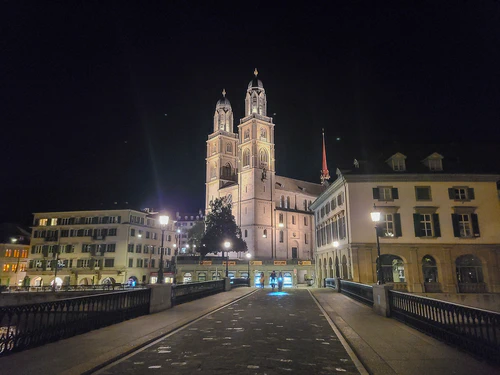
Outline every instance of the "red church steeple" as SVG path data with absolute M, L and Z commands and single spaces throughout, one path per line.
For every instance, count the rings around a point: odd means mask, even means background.
M 327 165 L 326 154 L 325 140 L 324 133 L 324 129 L 322 129 L 323 144 L 322 155 L 322 167 L 320 179 L 321 179 L 321 184 L 327 184 L 327 180 L 331 179 L 330 178 L 330 177 Z

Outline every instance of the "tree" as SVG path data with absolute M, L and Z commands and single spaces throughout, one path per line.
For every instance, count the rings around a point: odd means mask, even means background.
M 218 198 L 210 202 L 210 212 L 207 214 L 205 222 L 206 226 L 206 230 L 201 242 L 200 253 L 203 257 L 210 253 L 216 253 L 225 250 L 223 246 L 224 242 L 229 241 L 231 245 L 230 251 L 243 252 L 247 251 L 247 243 L 242 239 L 241 230 L 236 224 L 231 208 L 231 204 L 227 203 L 223 198 Z
M 188 244 L 190 245 L 190 249 L 193 249 L 193 253 L 199 250 L 201 245 L 201 241 L 205 232 L 205 222 L 201 221 L 195 224 L 188 232 Z

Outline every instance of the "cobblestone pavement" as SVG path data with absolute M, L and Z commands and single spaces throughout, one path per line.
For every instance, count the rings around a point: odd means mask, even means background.
M 326 319 L 307 290 L 301 289 L 286 290 L 280 293 L 264 289 L 211 314 L 162 339 L 114 364 L 99 371 L 99 374 L 192 374 L 197 371 L 206 374 L 291 374 L 330 374 L 334 373 L 351 374 L 359 374 L 353 362 Z

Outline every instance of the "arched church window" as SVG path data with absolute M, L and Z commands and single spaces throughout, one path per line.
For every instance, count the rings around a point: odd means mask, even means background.
M 304 200 L 303 203 L 303 207 L 305 212 L 307 209 L 307 200 Z
M 284 217 L 282 213 L 280 213 L 279 216 L 279 224 L 283 224 Z
M 281 229 L 279 233 L 279 242 L 282 243 L 284 242 L 284 233 Z
M 257 97 L 255 94 L 252 99 L 252 113 L 256 113 L 257 111 Z
M 243 153 L 243 167 L 245 167 L 250 165 L 250 153 L 249 149 L 245 149 Z
M 285 199 L 283 195 L 281 195 L 280 198 L 280 207 L 283 208 L 285 207 Z
M 248 129 L 247 128 L 244 132 L 244 140 L 245 140 L 249 139 L 250 135 L 250 130 Z
M 232 153 L 232 144 L 228 142 L 226 145 L 226 152 L 228 153 Z
M 224 120 L 224 115 L 225 114 L 221 113 L 219 115 L 219 128 L 222 130 L 224 130 L 225 120 L 224 122 L 225 118 Z
M 263 232 L 263 238 L 267 238 L 267 229 L 264 229 Z
M 224 166 L 222 168 L 222 178 L 227 178 L 225 179 L 231 178 L 232 174 L 232 166 L 229 162 Z
M 260 151 L 260 167 L 262 168 L 267 167 L 268 161 L 268 155 L 266 150 L 262 149 Z
M 267 132 L 265 128 L 261 128 L 260 131 L 260 136 L 261 140 L 266 141 L 267 141 Z
M 287 197 L 286 200 L 286 208 L 290 208 L 291 204 L 290 206 L 290 197 Z

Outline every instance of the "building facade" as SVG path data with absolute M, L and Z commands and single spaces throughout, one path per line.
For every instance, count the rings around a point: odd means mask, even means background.
M 142 211 L 125 209 L 117 210 L 83 211 L 35 213 L 30 248 L 28 274 L 31 286 L 51 285 L 56 280 L 57 285 L 87 285 L 109 283 L 156 283 L 160 258 L 163 231 L 164 263 L 167 269 L 174 253 L 175 235 L 172 219 L 164 229 L 160 225 L 158 215 Z M 172 282 L 172 273 L 165 273 L 165 282 Z
M 30 238 L 30 233 L 14 224 L 5 223 L 0 225 L 0 286 L 7 286 L 12 287 L 21 286 L 26 275 L 27 262 L 28 258 Z
M 442 155 L 435 153 L 418 162 L 418 174 L 408 169 L 405 155 L 398 153 L 387 159 L 383 168 L 376 170 L 356 161 L 351 170 L 342 172 L 337 169 L 337 178 L 329 187 L 312 205 L 316 219 L 316 275 L 319 284 L 325 277 L 338 277 L 363 283 L 371 284 L 377 282 L 377 230 L 380 239 L 381 267 L 384 282 L 393 283 L 395 289 L 424 293 L 467 293 L 500 292 L 500 230 L 500 204 L 497 188 L 498 175 L 453 173 L 447 171 Z M 377 224 L 371 221 L 371 212 L 380 212 L 380 220 Z
M 257 79 L 257 71 L 255 71 L 255 78 L 249 82 L 245 98 L 245 115 L 240 121 L 235 133 L 232 108 L 223 91 L 223 97 L 217 103 L 214 116 L 213 133 L 209 135 L 207 143 L 206 172 L 206 208 L 208 212 L 210 201 L 216 198 L 223 198 L 232 205 L 232 212 L 254 260 L 313 260 L 312 252 L 314 244 L 313 233 L 313 216 L 309 206 L 324 189 L 321 185 L 280 176 L 276 174 L 275 136 L 273 119 L 267 115 L 268 106 L 266 93 L 261 80 Z M 301 269 L 299 273 L 299 282 L 303 282 L 306 270 Z
M 205 216 L 201 209 L 197 214 L 181 214 L 178 212 L 176 212 L 175 221 L 175 226 L 177 242 L 174 246 L 179 249 L 178 254 L 195 253 L 197 248 L 193 247 L 192 249 L 188 243 L 190 229 L 198 223 L 204 223 Z

